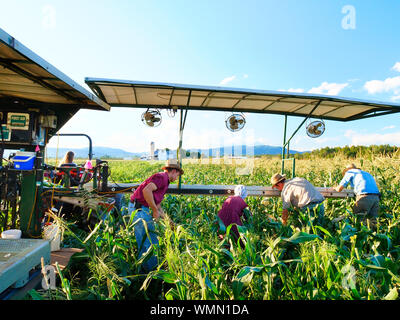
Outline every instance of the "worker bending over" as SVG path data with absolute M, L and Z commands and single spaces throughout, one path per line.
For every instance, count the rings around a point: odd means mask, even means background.
M 325 199 L 322 195 L 310 182 L 303 178 L 298 177 L 291 179 L 286 179 L 286 175 L 281 175 L 278 173 L 271 177 L 272 188 L 277 189 L 281 191 L 282 207 L 282 223 L 286 226 L 289 215 L 287 210 L 291 207 L 304 211 L 308 209 L 315 210 L 313 209 L 319 208 L 317 214 L 320 219 L 324 214 L 324 207 L 323 202 Z
M 353 207 L 353 213 L 361 217 L 364 225 L 366 225 L 369 221 L 371 229 L 376 227 L 376 222 L 379 212 L 379 207 L 380 193 L 374 178 L 371 174 L 356 167 L 357 166 L 353 163 L 346 166 L 342 173 L 343 177 L 339 185 L 334 189 L 340 193 L 349 183 L 354 190 L 356 197 L 356 201 Z
M 218 211 L 218 216 L 226 227 L 232 224 L 231 232 L 236 243 L 240 236 L 238 230 L 237 225 L 242 226 L 243 224 L 241 219 L 242 215 L 247 221 L 251 212 L 245 209 L 249 206 L 247 204 L 244 200 L 247 196 L 247 192 L 246 187 L 242 185 L 235 186 L 234 196 L 229 196 L 224 202 L 221 209 Z M 244 245 L 242 241 L 240 241 L 242 248 Z M 223 238 L 222 236 L 219 238 Z

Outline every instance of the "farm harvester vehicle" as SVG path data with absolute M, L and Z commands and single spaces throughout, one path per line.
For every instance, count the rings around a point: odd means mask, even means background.
M 44 114 L 38 106 L 30 108 L 16 106 L 23 102 L 26 107 L 26 101 L 14 100 L 9 109 L 4 109 L 0 114 L 2 118 L 2 150 L 11 149 L 7 159 L 2 160 L 0 171 L 1 177 L 1 182 L 2 224 L 3 230 L 19 228 L 22 232 L 23 237 L 37 238 L 41 237 L 44 220 L 47 211 L 58 211 L 56 207 L 60 208 L 60 201 L 84 207 L 96 209 L 97 204 L 112 208 L 114 200 L 109 201 L 99 194 L 107 183 L 108 171 L 108 162 L 96 159 L 93 166 L 90 153 L 86 166 L 64 166 L 58 167 L 46 164 L 44 160 L 44 140 L 48 133 L 55 125 L 57 117 L 53 115 Z

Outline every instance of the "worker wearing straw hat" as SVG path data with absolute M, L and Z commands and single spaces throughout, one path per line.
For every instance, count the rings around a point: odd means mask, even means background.
M 279 173 L 272 175 L 271 180 L 272 188 L 278 189 L 281 193 L 282 203 L 282 221 L 285 226 L 289 217 L 288 210 L 291 206 L 296 209 L 305 210 L 309 209 L 314 210 L 319 204 L 319 210 L 318 214 L 321 218 L 324 214 L 324 207 L 322 203 L 325 199 L 322 195 L 310 182 L 303 178 L 298 177 L 291 179 L 286 179 L 286 175 L 281 175 Z
M 339 184 L 335 189 L 336 191 L 340 192 L 349 184 L 354 190 L 356 197 L 356 201 L 353 209 L 353 213 L 363 218 L 363 223 L 366 224 L 366 218 L 371 223 L 371 227 L 374 228 L 376 223 L 376 219 L 379 213 L 379 203 L 380 193 L 375 180 L 371 174 L 358 168 L 353 162 L 352 164 L 347 165 L 342 172 L 343 178 Z
M 161 207 L 161 203 L 170 183 L 176 180 L 184 172 L 175 159 L 170 159 L 162 168 L 163 172 L 156 173 L 151 176 L 142 183 L 139 186 L 131 196 L 128 208 L 129 214 L 138 209 L 134 217 L 134 221 L 141 219 L 135 226 L 135 235 L 139 251 L 139 259 L 149 249 L 152 244 L 158 246 L 158 240 L 155 231 L 155 222 L 159 221 L 160 218 L 167 218 Z M 157 265 L 157 258 L 153 255 L 150 259 L 143 263 L 143 267 L 146 272 L 153 270 Z M 145 221 L 147 225 L 147 229 L 149 233 L 150 239 L 147 237 L 146 228 L 142 221 Z

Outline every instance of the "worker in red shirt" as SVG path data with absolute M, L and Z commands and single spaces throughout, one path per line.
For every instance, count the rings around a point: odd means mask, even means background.
M 139 258 L 148 251 L 151 245 L 158 246 L 158 239 L 155 233 L 155 222 L 159 221 L 160 218 L 165 218 L 165 214 L 161 207 L 161 203 L 170 183 L 176 180 L 184 172 L 174 159 L 167 161 L 166 165 L 162 168 L 163 172 L 157 173 L 151 176 L 142 183 L 139 186 L 131 196 L 128 208 L 129 214 L 138 209 L 134 217 L 134 221 L 141 219 L 135 226 L 134 232 L 138 247 L 139 254 Z M 148 272 L 154 269 L 158 265 L 157 258 L 153 253 L 150 259 L 143 263 L 142 266 L 145 272 Z M 150 239 L 147 235 L 144 221 L 147 225 L 147 229 Z
M 246 187 L 242 185 L 235 186 L 234 195 L 227 198 L 223 204 L 221 209 L 218 213 L 218 216 L 226 227 L 232 224 L 231 232 L 236 242 L 239 238 L 239 233 L 237 225 L 242 226 L 243 224 L 241 219 L 242 215 L 247 220 L 249 216 L 250 212 L 247 210 L 245 210 L 248 206 L 244 200 L 247 196 L 247 192 Z M 244 245 L 242 241 L 240 241 L 242 248 Z M 248 214 L 243 214 L 246 212 Z M 221 236 L 220 239 L 224 237 Z

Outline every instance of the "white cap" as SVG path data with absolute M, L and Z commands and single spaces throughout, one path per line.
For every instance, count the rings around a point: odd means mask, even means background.
M 245 199 L 246 198 L 248 193 L 247 194 L 247 190 L 245 186 L 243 185 L 237 185 L 235 188 L 234 192 L 235 196 L 239 196 L 243 199 Z

